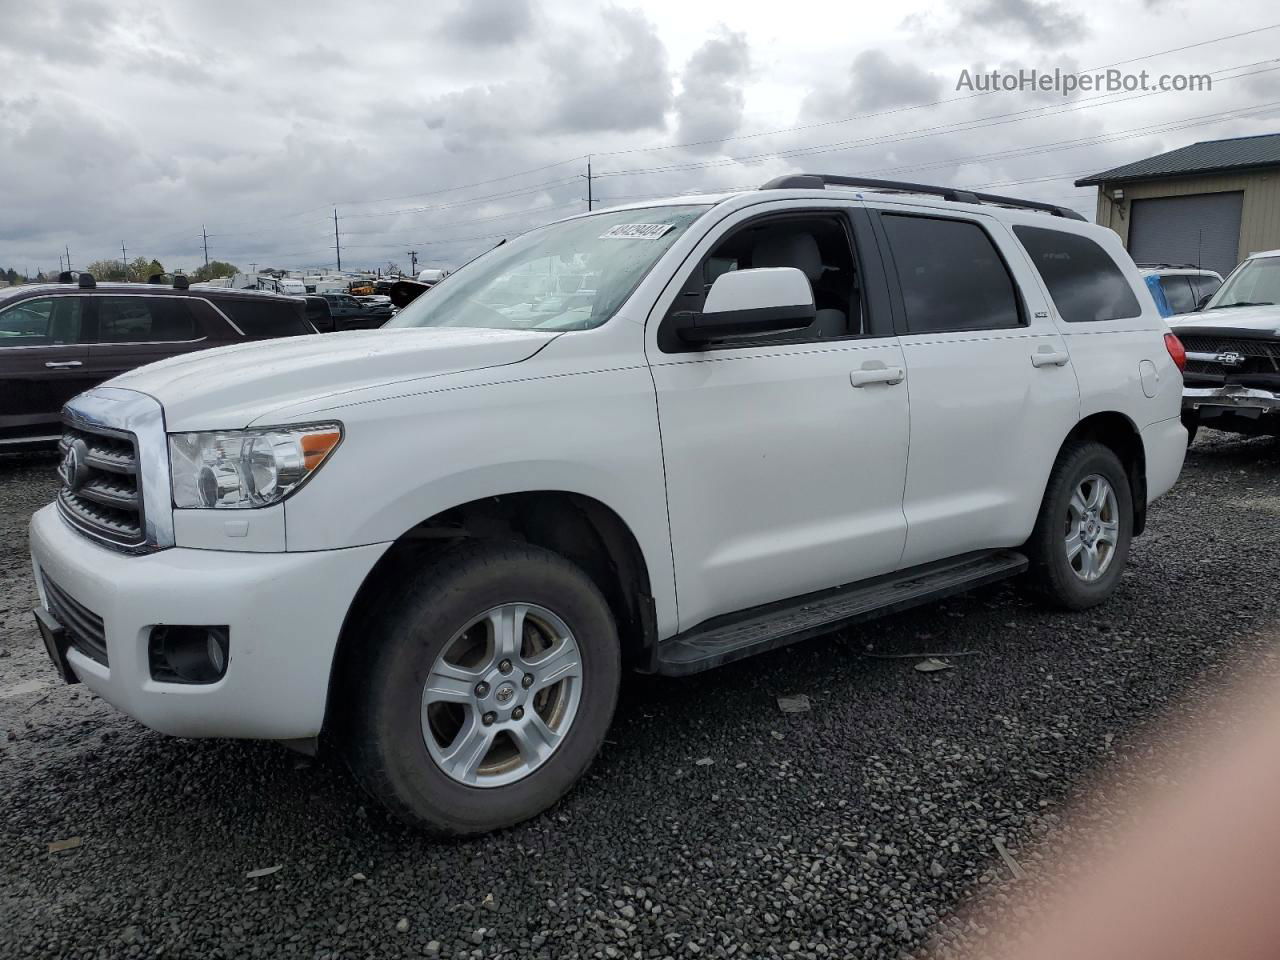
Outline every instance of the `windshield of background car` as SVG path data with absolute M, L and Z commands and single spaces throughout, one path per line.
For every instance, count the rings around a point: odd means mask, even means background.
M 1213 309 L 1248 304 L 1280 304 L 1280 256 L 1246 260 L 1229 276 L 1207 305 L 1207 309 Z
M 540 227 L 488 252 L 445 279 L 405 308 L 384 327 L 469 327 L 563 331 L 588 329 L 601 325 L 613 315 L 659 258 L 710 205 L 701 204 L 654 207 L 602 213 Z

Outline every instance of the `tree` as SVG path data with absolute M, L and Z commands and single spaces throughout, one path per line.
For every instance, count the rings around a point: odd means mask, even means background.
M 201 282 L 231 276 L 241 272 L 239 266 L 226 262 L 215 260 L 198 268 L 192 272 L 191 277 L 194 281 Z
M 156 260 L 148 260 L 144 257 L 137 257 L 128 264 L 128 280 L 132 282 L 147 282 L 152 275 L 165 273 L 163 266 Z
M 128 271 L 121 261 L 115 260 L 99 260 L 91 263 L 84 269 L 97 280 L 116 281 L 123 281 L 128 279 Z

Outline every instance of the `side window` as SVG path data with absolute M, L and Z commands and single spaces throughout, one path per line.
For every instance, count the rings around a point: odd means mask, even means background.
M 108 343 L 172 342 L 193 340 L 198 336 L 193 318 L 185 302 L 170 297 L 121 297 L 108 296 L 98 298 L 98 341 Z
M 79 343 L 81 331 L 81 299 L 77 297 L 59 297 L 23 301 L 0 312 L 0 346 L 31 346 Z
M 1059 230 L 1018 225 L 1012 229 L 1029 253 L 1061 316 L 1066 322 L 1089 322 L 1138 317 L 1141 313 L 1141 307 L 1126 278 L 1110 255 L 1098 244 L 1089 238 Z
M 247 338 L 257 339 L 310 334 L 314 332 L 306 318 L 304 300 L 266 298 L 261 301 L 247 298 L 219 300 L 218 305 L 243 332 Z
M 668 317 L 682 311 L 700 311 L 715 280 L 724 273 L 760 267 L 794 267 L 804 272 L 812 288 L 818 317 L 805 329 L 749 338 L 743 345 L 809 341 L 862 335 L 865 329 L 862 291 L 849 227 L 843 216 L 833 213 L 825 215 L 766 217 L 745 224 L 728 233 L 691 272 L 668 313 Z M 674 352 L 685 349 L 666 322 L 659 334 L 659 345 L 664 351 Z
M 990 237 L 982 227 L 971 221 L 888 214 L 882 216 L 902 291 L 908 334 L 1015 328 L 1022 323 L 1021 302 L 1010 273 Z
M 1169 306 L 1173 314 L 1179 314 L 1193 312 L 1195 305 L 1195 297 L 1190 283 L 1186 275 L 1177 275 L 1161 277 L 1161 283 Z

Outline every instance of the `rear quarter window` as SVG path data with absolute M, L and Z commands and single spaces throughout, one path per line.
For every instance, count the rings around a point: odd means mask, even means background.
M 1020 225 L 1012 227 L 1016 236 L 1030 255 L 1062 318 L 1068 322 L 1093 322 L 1138 317 L 1142 312 L 1140 304 L 1122 271 L 1109 254 L 1096 242 L 1086 237 L 1058 230 Z
M 311 334 L 314 330 L 306 319 L 305 304 L 303 300 L 257 300 L 230 298 L 213 301 L 247 337 L 252 339 L 281 337 Z

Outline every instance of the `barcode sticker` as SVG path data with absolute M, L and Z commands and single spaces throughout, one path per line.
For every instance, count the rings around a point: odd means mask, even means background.
M 601 235 L 599 239 L 642 239 L 649 240 L 658 239 L 675 226 L 670 223 L 641 223 L 637 224 L 617 224 Z

